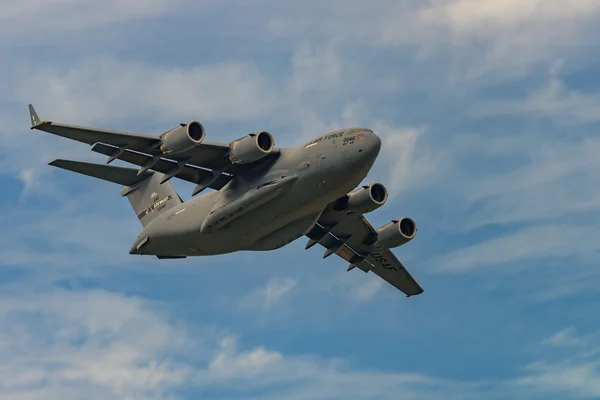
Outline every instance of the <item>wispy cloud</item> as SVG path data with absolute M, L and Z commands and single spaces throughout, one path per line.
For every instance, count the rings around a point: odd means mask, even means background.
M 450 399 L 505 398 L 520 398 L 541 399 L 554 394 L 583 397 L 597 395 L 597 370 L 593 363 L 585 363 L 586 352 L 592 349 L 596 342 L 591 342 L 566 358 L 550 349 L 554 362 L 538 360 L 523 369 L 524 376 L 514 379 L 506 379 L 458 382 L 436 378 L 422 374 L 385 373 L 355 369 L 343 359 L 326 360 L 313 357 L 290 356 L 260 347 L 249 351 L 239 351 L 234 338 L 226 338 L 221 343 L 220 348 L 214 355 L 207 372 L 199 375 L 201 383 L 213 377 L 224 383 L 232 379 L 238 383 L 237 390 L 251 390 L 258 386 L 262 388 L 263 394 L 252 398 L 269 399 L 284 395 L 288 398 L 327 398 L 332 395 L 353 398 L 375 397 L 384 399 L 397 397 L 397 393 L 402 393 L 403 398 L 418 399 L 434 399 L 443 396 Z M 560 379 L 551 380 L 550 370 L 558 374 L 561 369 L 564 374 Z M 280 382 L 287 382 L 289 386 L 282 392 L 278 387 Z
M 59 66 L 35 66 L 32 70 L 15 72 L 18 85 L 14 88 L 15 99 L 23 103 L 34 102 L 42 115 L 53 120 L 69 120 L 81 124 L 101 123 L 108 120 L 118 120 L 135 115 L 139 118 L 152 115 L 154 120 L 167 116 L 173 120 L 179 118 L 199 118 L 203 120 L 248 118 L 259 117 L 272 107 L 274 99 L 269 98 L 264 78 L 251 63 L 219 63 L 186 68 L 171 66 L 162 67 L 133 61 L 125 62 L 111 58 L 97 57 L 65 69 Z
M 367 300 L 371 298 L 380 290 L 383 285 L 381 279 L 376 277 L 368 280 L 357 288 L 356 292 L 358 300 Z
M 525 3 L 515 0 L 443 0 L 430 2 L 418 11 L 422 21 L 431 26 L 437 26 L 445 28 L 453 34 L 453 38 L 469 41 L 476 41 L 482 38 L 495 38 L 509 34 L 522 33 L 521 40 L 525 37 L 529 37 L 533 40 L 547 40 L 540 35 L 533 36 L 533 29 L 550 28 L 552 24 L 579 21 L 592 20 L 595 14 L 600 13 L 600 6 L 593 1 L 582 1 L 575 5 L 565 0 L 535 0 Z
M 263 286 L 257 288 L 240 300 L 240 309 L 257 309 L 265 311 L 277 305 L 284 297 L 289 296 L 294 288 L 297 284 L 297 280 L 290 278 L 281 279 L 279 278 L 272 278 Z
M 594 123 L 600 122 L 600 117 L 597 111 L 600 106 L 600 95 L 594 92 L 590 93 L 583 92 L 569 88 L 565 82 L 560 78 L 560 73 L 564 60 L 558 60 L 550 71 L 547 82 L 525 97 L 511 100 L 489 100 L 480 105 L 474 107 L 472 111 L 475 116 L 521 116 L 547 118 L 556 123 L 569 126 Z
M 477 206 L 467 220 L 467 227 L 476 227 L 491 223 L 498 224 L 529 221 L 558 220 L 565 216 L 598 210 L 598 199 L 600 195 L 596 185 L 591 183 L 598 181 L 600 163 L 595 155 L 600 147 L 600 142 L 593 137 L 573 138 L 546 138 L 536 134 L 538 142 L 529 146 L 524 141 L 524 147 L 514 149 L 513 157 L 521 159 L 515 161 L 514 167 L 503 173 L 491 173 L 486 177 L 476 181 L 474 185 L 464 188 L 464 197 L 469 203 Z
M 2 321 L 0 332 L 0 368 L 3 378 L 0 384 L 0 398 L 34 398 L 40 396 L 47 398 L 81 397 L 94 398 L 112 397 L 129 398 L 163 398 L 169 389 L 182 384 L 190 369 L 176 361 L 176 354 L 191 343 L 185 332 L 173 326 L 155 311 L 150 303 L 142 299 L 103 291 L 76 292 L 56 290 L 44 293 L 10 296 L 4 295 L 0 300 L 0 317 Z
M 241 349 L 235 337 L 229 336 L 219 339 L 213 330 L 194 330 L 203 336 L 192 338 L 191 331 L 168 320 L 159 309 L 160 305 L 143 299 L 99 290 L 84 292 L 46 289 L 44 293 L 20 295 L 0 298 L 0 316 L 3 322 L 0 331 L 0 368 L 5 378 L 0 386 L 1 398 L 32 398 L 43 393 L 45 398 L 77 397 L 100 398 L 108 396 L 123 398 L 162 398 L 169 397 L 186 388 L 199 387 L 226 390 L 219 398 L 227 398 L 228 393 L 252 395 L 258 387 L 265 394 L 259 398 L 271 398 L 282 395 L 281 384 L 287 398 L 327 398 L 333 393 L 342 393 L 349 398 L 372 396 L 392 399 L 399 389 L 416 399 L 431 399 L 442 390 L 458 395 L 469 392 L 469 386 L 422 375 L 359 370 L 340 359 L 324 359 L 313 356 L 291 356 L 263 347 Z
M 444 52 L 451 61 L 450 68 L 452 79 L 457 83 L 477 79 L 484 84 L 508 78 L 524 76 L 534 67 L 552 58 L 558 49 L 575 57 L 575 52 L 569 50 L 569 46 L 591 44 L 589 30 L 593 28 L 595 19 L 600 14 L 600 7 L 593 1 L 581 1 L 574 8 L 569 0 L 534 0 L 526 2 L 515 0 L 438 0 L 429 2 L 405 2 L 395 5 L 392 12 L 388 12 L 385 21 L 381 26 L 381 39 L 388 44 L 418 44 L 422 46 L 421 54 L 428 57 Z M 445 53 L 449 44 L 454 55 Z
M 580 257 L 593 258 L 600 249 L 593 237 L 599 226 L 538 225 L 520 230 L 515 233 L 502 236 L 467 247 L 455 251 L 444 255 L 437 260 L 441 270 L 464 271 L 472 269 L 513 263 L 513 267 L 521 269 L 525 263 L 535 260 L 543 260 L 560 257 L 568 257 L 572 262 Z
M 598 336 L 593 333 L 579 337 L 573 329 L 558 332 L 541 343 L 550 347 L 545 358 L 530 363 L 523 376 L 508 380 L 458 381 L 437 378 L 426 374 L 365 369 L 343 358 L 326 358 L 308 354 L 288 354 L 262 346 L 243 346 L 237 336 L 199 327 L 190 328 L 168 318 L 163 305 L 140 298 L 99 290 L 74 291 L 48 287 L 34 294 L 21 286 L 8 289 L 3 287 L 4 296 L 0 297 L 0 370 L 5 378 L 0 385 L 0 398 L 34 398 L 43 394 L 45 398 L 83 397 L 92 398 L 114 397 L 125 398 L 171 398 L 191 388 L 215 391 L 213 398 L 228 398 L 234 394 L 256 399 L 285 398 L 298 399 L 302 398 L 325 399 L 334 395 L 352 399 L 371 397 L 394 400 L 400 392 L 407 398 L 418 400 L 435 399 L 443 395 L 449 399 L 477 399 L 486 394 L 486 398 L 507 398 L 518 393 L 521 398 L 542 398 L 547 393 L 565 393 L 584 396 L 597 394 L 598 369 L 592 358 Z M 566 357 L 557 350 L 567 345 L 571 350 Z
M 104 25 L 113 23 L 144 19 L 176 10 L 185 1 L 177 0 L 155 0 L 141 1 L 107 0 L 103 5 L 79 0 L 26 0 L 18 2 L 4 2 L 0 12 L 0 21 L 4 21 L 1 25 L 0 31 L 2 39 L 13 39 L 18 38 L 25 41 L 32 36 L 56 33 L 65 33 L 72 35 L 83 30 L 89 30 Z
M 561 359 L 549 354 L 543 359 L 528 365 L 526 375 L 517 381 L 521 385 L 532 388 L 541 395 L 556 394 L 578 398 L 597 398 L 600 394 L 600 363 L 597 358 L 598 335 L 578 336 L 572 327 L 558 332 L 549 338 L 543 341 L 549 351 L 551 347 L 568 347 L 568 355 Z

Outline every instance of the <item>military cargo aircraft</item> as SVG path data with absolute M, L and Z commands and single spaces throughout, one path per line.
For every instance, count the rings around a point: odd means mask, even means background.
M 265 130 L 251 133 L 229 143 L 205 141 L 205 127 L 197 121 L 182 123 L 158 136 L 70 125 L 41 120 L 30 103 L 31 128 L 93 145 L 91 150 L 109 157 L 106 164 L 118 159 L 140 167 L 132 168 L 60 159 L 52 161 L 49 165 L 122 185 L 121 196 L 126 196 L 142 225 L 142 230 L 130 249 L 129 254 L 152 255 L 162 259 L 168 259 L 215 255 L 243 251 L 262 251 L 278 249 L 303 236 L 308 237 L 307 250 L 317 244 L 325 248 L 323 258 L 335 254 L 349 263 L 348 271 L 356 268 L 365 272 L 373 272 L 408 296 L 419 295 L 424 291 L 390 250 L 407 243 L 415 237 L 417 229 L 414 221 L 407 217 L 395 219 L 375 230 L 363 215 L 383 206 L 388 196 L 385 186 L 377 182 L 357 187 L 367 175 L 381 150 L 381 139 L 368 128 L 349 128 L 332 131 L 298 147 L 276 148 L 271 134 Z M 191 199 L 184 202 L 169 181 L 172 177 L 195 183 Z M 197 197 L 205 189 L 213 189 Z

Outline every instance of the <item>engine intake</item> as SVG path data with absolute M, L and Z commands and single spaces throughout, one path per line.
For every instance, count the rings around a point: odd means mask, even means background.
M 397 220 L 393 220 L 377 229 L 377 243 L 384 248 L 394 248 L 405 244 L 414 238 L 417 230 L 415 222 L 411 219 L 407 217 L 402 218 Z
M 359 213 L 367 213 L 375 210 L 386 203 L 388 196 L 387 190 L 383 184 L 377 182 L 369 185 L 366 185 L 353 191 L 339 199 L 334 206 L 335 211 L 345 211 Z
M 160 149 L 164 154 L 184 152 L 193 148 L 199 145 L 204 141 L 205 135 L 205 130 L 202 124 L 196 121 L 192 121 L 186 124 L 183 124 L 165 133 L 162 137 L 162 141 Z
M 274 140 L 270 133 L 266 131 L 260 131 L 248 135 L 231 143 L 231 151 L 229 157 L 232 163 L 237 164 L 243 164 L 256 161 L 266 156 L 271 153 L 274 147 Z

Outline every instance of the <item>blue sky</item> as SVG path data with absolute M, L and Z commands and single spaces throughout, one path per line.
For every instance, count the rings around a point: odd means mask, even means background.
M 600 226 L 600 55 L 600 3 L 589 0 L 407 0 L 253 1 L 169 0 L 84 2 L 80 0 L 0 2 L 0 206 L 0 354 L 0 399 L 118 398 L 123 399 L 207 398 L 216 399 L 583 399 L 600 398 L 599 248 L 596 236 Z M 273 134 L 279 146 L 292 146 L 341 126 L 370 126 L 383 138 L 382 152 L 367 180 L 384 182 L 391 194 L 387 204 L 367 217 L 377 226 L 405 214 L 417 221 L 417 239 L 395 251 L 426 290 L 422 295 L 408 299 L 373 276 L 347 271 L 345 263 L 305 248 L 303 240 L 271 253 L 249 253 L 171 261 L 131 256 L 127 253 L 141 226 L 116 185 L 54 170 L 46 164 L 57 157 L 104 162 L 83 145 L 29 129 L 27 103 L 34 103 L 42 119 L 157 134 L 193 117 L 205 124 L 209 140 L 228 141 L 263 128 Z M 192 186 L 177 182 L 182 198 L 189 199 Z

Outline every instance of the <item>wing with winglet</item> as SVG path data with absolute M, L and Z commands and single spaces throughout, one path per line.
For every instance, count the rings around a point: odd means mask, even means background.
M 160 144 L 160 138 L 152 135 L 125 132 L 63 124 L 45 120 L 41 121 L 31 103 L 29 107 L 31 122 L 31 129 L 39 130 L 47 132 L 73 140 L 89 144 L 100 142 L 116 146 L 126 146 L 131 149 L 138 150 L 148 150 L 152 152 L 156 152 L 155 147 Z
M 253 140 L 241 140 L 248 137 L 229 143 L 204 141 L 205 134 L 203 125 L 195 121 L 180 125 L 158 136 L 64 124 L 40 119 L 31 103 L 29 107 L 31 128 L 92 145 L 92 150 L 108 156 L 107 165 L 116 159 L 122 160 L 139 166 L 139 174 L 151 169 L 165 174 L 165 181 L 174 177 L 196 183 L 193 196 L 206 188 L 219 189 L 229 182 L 234 176 L 242 174 L 258 166 L 272 162 L 278 157 L 278 151 L 273 151 L 272 137 L 264 131 L 248 135 Z M 254 158 L 240 161 L 234 152 L 241 149 Z M 247 146 L 250 142 L 258 144 L 253 148 Z M 268 144 L 262 144 L 266 139 Z M 241 141 L 244 146 L 240 146 Z
M 323 258 L 335 254 L 350 263 L 348 271 L 357 268 L 366 273 L 373 272 L 409 297 L 423 293 L 423 289 L 391 251 L 389 248 L 381 247 L 377 242 L 377 232 L 361 213 L 347 213 L 343 211 L 335 211 L 329 206 L 323 213 L 313 228 L 306 235 L 309 239 L 306 249 L 318 244 L 326 248 Z

